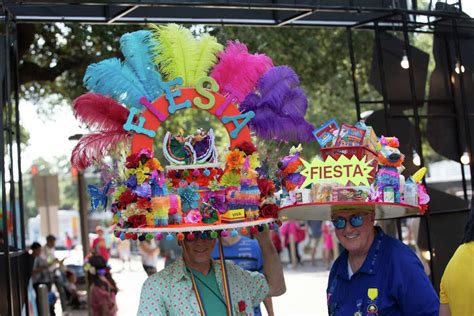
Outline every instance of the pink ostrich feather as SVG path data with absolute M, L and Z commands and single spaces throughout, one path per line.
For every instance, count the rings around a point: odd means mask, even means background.
M 99 130 L 119 130 L 125 124 L 129 114 L 129 110 L 111 98 L 95 93 L 87 93 L 75 99 L 73 103 L 73 110 L 74 114 L 79 120 L 87 125 L 91 128 Z
M 103 95 L 92 93 L 87 93 L 74 100 L 73 105 L 73 112 L 76 117 L 90 128 L 95 130 L 93 133 L 83 136 L 73 150 L 71 157 L 71 164 L 78 169 L 82 170 L 88 167 L 95 161 L 100 161 L 111 149 L 115 148 L 118 143 L 125 141 L 130 137 L 129 133 L 122 128 L 126 122 L 129 114 L 129 110 L 112 99 Z
M 128 139 L 130 135 L 122 130 L 115 130 L 101 131 L 83 136 L 73 150 L 71 157 L 71 164 L 79 170 L 83 170 L 92 165 L 93 162 L 99 162 L 108 154 L 111 149 L 115 148 L 115 145 Z
M 218 55 L 219 63 L 215 65 L 210 76 L 216 80 L 220 87 L 220 93 L 231 95 L 238 100 L 239 103 L 245 99 L 246 95 L 253 91 L 256 84 L 260 77 L 268 71 L 273 65 L 271 58 L 263 54 L 249 54 L 246 45 L 238 42 L 229 41 L 225 50 Z

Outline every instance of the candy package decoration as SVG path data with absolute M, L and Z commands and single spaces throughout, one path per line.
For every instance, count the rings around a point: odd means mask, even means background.
M 339 132 L 339 127 L 335 119 L 331 119 L 325 123 L 320 127 L 314 130 L 313 133 L 314 136 L 322 148 L 327 146 L 334 142 Z
M 360 146 L 363 142 L 365 134 L 365 130 L 363 130 L 347 124 L 343 124 L 340 129 L 339 132 L 335 145 L 336 146 L 344 147 L 349 146 Z

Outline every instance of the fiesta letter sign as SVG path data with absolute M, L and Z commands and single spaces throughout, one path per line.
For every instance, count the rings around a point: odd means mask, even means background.
M 183 88 L 179 88 L 183 81 L 180 77 L 171 81 L 162 83 L 165 94 L 151 103 L 143 97 L 140 101 L 145 108 L 142 114 L 135 108 L 131 108 L 127 121 L 123 126 L 125 130 L 135 132 L 132 141 L 132 152 L 135 153 L 144 148 L 152 148 L 153 144 L 153 139 L 156 135 L 156 131 L 162 122 L 172 115 L 179 115 L 179 111 L 185 109 L 194 108 L 203 110 L 215 116 L 225 127 L 229 135 L 232 147 L 243 141 L 250 141 L 250 131 L 248 127 L 248 123 L 255 115 L 253 111 L 241 113 L 238 108 L 229 96 L 225 97 L 218 93 L 219 87 L 216 81 L 210 77 L 204 77 L 199 80 L 195 87 Z
M 315 158 L 310 163 L 302 159 L 305 169 L 300 173 L 307 178 L 301 187 L 305 187 L 310 184 L 324 181 L 329 182 L 336 182 L 342 185 L 347 185 L 348 182 L 352 182 L 356 186 L 362 184 L 369 186 L 369 178 L 373 178 L 370 173 L 374 167 L 369 164 L 371 163 L 366 161 L 366 156 L 359 160 L 355 155 L 350 158 L 348 158 L 342 155 L 336 159 L 330 156 L 325 161 Z

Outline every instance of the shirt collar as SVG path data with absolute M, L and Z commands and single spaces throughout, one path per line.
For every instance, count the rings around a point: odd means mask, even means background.
M 381 244 L 384 238 L 385 234 L 379 226 L 375 226 L 375 236 L 366 258 L 361 268 L 353 274 L 362 273 L 371 274 L 375 274 L 376 268 L 377 268 L 380 256 Z M 337 273 L 338 276 L 348 280 L 348 265 L 347 267 L 348 259 L 348 251 L 344 250 L 341 255 L 341 257 L 343 264 L 340 264 Z
M 176 260 L 170 267 L 170 273 L 172 281 L 173 282 L 177 282 L 190 279 L 187 269 L 182 256 L 181 256 L 176 259 Z M 214 270 L 217 280 L 220 280 L 217 278 L 221 273 L 221 269 L 220 262 L 216 260 L 213 260 L 212 262 Z

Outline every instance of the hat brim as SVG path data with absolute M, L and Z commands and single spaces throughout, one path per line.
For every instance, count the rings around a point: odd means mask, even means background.
M 279 220 L 275 218 L 265 218 L 251 221 L 247 221 L 232 223 L 224 223 L 212 225 L 198 224 L 189 224 L 171 225 L 160 227 L 154 227 L 126 228 L 117 228 L 115 231 L 117 232 L 132 233 L 182 233 L 195 232 L 214 231 L 227 230 L 238 229 L 246 227 L 259 226 L 264 224 L 268 224 L 273 223 Z
M 288 219 L 305 220 L 330 220 L 332 213 L 340 211 L 366 211 L 375 212 L 375 219 L 390 219 L 411 216 L 420 214 L 420 207 L 411 205 L 380 202 L 329 202 L 327 203 L 310 203 L 287 206 L 280 209 L 279 214 L 280 219 L 284 220 Z

